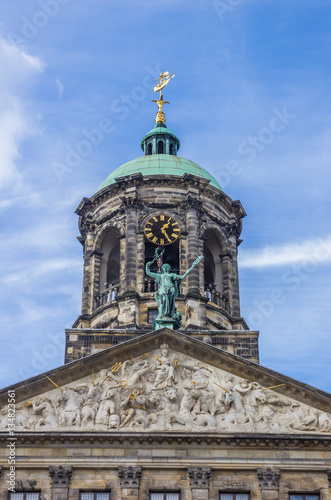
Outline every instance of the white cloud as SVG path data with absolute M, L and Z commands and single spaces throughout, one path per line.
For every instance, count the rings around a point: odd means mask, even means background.
M 57 85 L 58 95 L 61 98 L 63 94 L 64 88 L 64 86 L 59 79 L 58 77 L 55 81 L 56 85 Z
M 21 182 L 21 176 L 17 167 L 17 161 L 20 156 L 20 147 L 25 138 L 29 136 L 34 127 L 34 123 L 29 111 L 22 98 L 17 97 L 18 91 L 23 98 L 34 76 L 42 71 L 42 63 L 39 58 L 29 55 L 21 49 L 8 43 L 4 40 L 0 38 L 0 65 L 3 69 L 1 76 L 0 87 L 0 135 L 1 139 L 0 160 L 0 188 L 8 188 L 9 186 L 18 187 Z
M 25 284 L 30 281 L 40 277 L 44 278 L 45 275 L 49 273 L 54 273 L 67 271 L 68 272 L 72 272 L 78 269 L 81 270 L 82 266 L 82 262 L 81 259 L 65 258 L 60 258 L 56 259 L 49 259 L 42 262 L 33 264 L 27 269 L 12 273 L 3 278 L 3 283 L 8 285 L 13 284 L 19 283 L 20 285 Z
M 278 267 L 297 263 L 310 261 L 319 262 L 331 262 L 331 235 L 329 235 L 323 239 L 319 238 L 299 243 L 286 244 L 272 247 L 268 246 L 262 249 L 252 250 L 243 250 L 240 254 L 240 268 L 251 268 Z

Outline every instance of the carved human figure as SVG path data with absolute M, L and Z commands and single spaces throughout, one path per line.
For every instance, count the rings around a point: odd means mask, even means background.
M 108 428 L 110 415 L 113 415 L 115 412 L 115 402 L 111 399 L 113 399 L 116 393 L 116 389 L 109 389 L 105 396 L 101 399 L 95 419 L 95 424 L 101 426 L 107 426 Z
M 56 429 L 58 425 L 58 414 L 57 409 L 53 402 L 46 397 L 42 397 L 33 402 L 32 406 L 33 410 L 36 415 L 40 415 L 41 417 L 37 422 L 36 426 L 36 430 L 49 429 Z
M 171 415 L 171 421 L 176 422 L 182 425 L 189 427 L 195 427 L 197 426 L 194 421 L 196 417 L 195 409 L 199 408 L 198 407 L 198 401 L 200 396 L 200 392 L 196 389 L 194 385 L 191 385 L 191 387 L 187 387 L 183 386 L 182 391 L 183 396 L 180 405 L 179 414 L 173 413 Z
M 96 384 L 100 389 L 101 397 L 105 397 L 106 394 L 110 389 L 121 386 L 121 378 L 116 376 L 112 371 L 109 371 L 105 369 L 101 369 L 97 377 Z
M 80 412 L 80 408 L 84 401 L 79 392 L 83 392 L 83 388 L 77 391 L 69 387 L 65 387 L 61 393 L 57 401 L 60 405 L 64 405 L 63 409 L 59 413 L 59 427 L 71 427 L 75 426 L 79 427 L 81 420 Z
M 214 388 L 211 384 L 211 378 L 213 374 L 212 370 L 202 363 L 200 362 L 196 365 L 191 365 L 183 363 L 182 362 L 180 366 L 191 373 L 190 381 L 195 387 L 199 392 L 199 400 L 200 406 L 205 405 L 208 409 L 209 413 L 214 415 L 216 411 L 216 394 Z M 190 387 L 187 384 L 186 387 Z
M 150 266 L 158 260 L 160 256 L 157 249 L 154 256 L 154 259 L 146 264 L 146 274 L 154 279 L 158 285 L 158 290 L 155 294 L 155 298 L 158 304 L 158 315 L 156 320 L 167 319 L 175 320 L 177 323 L 176 327 L 179 328 L 181 325 L 181 318 L 175 310 L 175 300 L 179 292 L 179 284 L 193 269 L 203 258 L 203 256 L 199 256 L 194 262 L 192 266 L 182 275 L 171 273 L 171 266 L 168 264 L 163 264 L 161 268 L 161 273 L 155 273 L 150 271 Z
M 161 347 L 161 355 L 158 357 L 156 357 L 156 362 L 154 368 L 156 376 L 155 377 L 153 389 L 164 389 L 168 387 L 173 387 L 175 382 L 175 372 L 174 365 L 173 367 L 169 358 L 169 349 L 167 344 L 163 344 Z
M 5 430 L 8 426 L 8 405 L 5 405 L 1 407 L 0 412 L 0 430 Z
M 150 370 L 149 365 L 147 360 L 133 363 L 133 366 L 130 360 L 126 360 L 123 364 L 121 371 L 122 377 L 122 384 L 125 383 L 124 387 L 130 388 L 137 387 L 137 385 L 142 385 L 140 386 L 145 387 L 146 382 L 143 376 Z
M 322 432 L 331 432 L 331 414 L 329 413 L 322 412 L 319 416 L 318 418 L 318 422 L 319 430 Z
M 141 394 L 142 388 L 138 387 L 139 388 L 134 388 L 130 391 L 124 392 L 122 398 L 119 414 L 120 414 L 120 428 L 125 427 L 136 418 L 139 423 L 145 423 L 145 417 L 143 413 L 146 409 L 147 397 Z
M 240 384 L 241 383 L 233 385 L 234 379 L 232 375 L 227 375 L 225 379 L 227 391 L 225 399 L 225 405 L 230 406 L 229 413 L 238 413 L 245 414 L 245 409 L 243 404 L 242 391 L 245 392 L 249 389 L 247 388 L 242 388 Z
M 90 386 L 87 391 L 86 398 L 81 409 L 81 428 L 92 428 L 95 422 L 96 415 L 99 405 L 99 401 L 101 396 L 100 387 L 98 386 Z

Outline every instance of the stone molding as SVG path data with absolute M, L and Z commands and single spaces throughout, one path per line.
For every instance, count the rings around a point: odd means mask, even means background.
M 118 475 L 121 482 L 121 487 L 124 488 L 139 488 L 140 484 L 140 479 L 142 475 L 142 467 L 139 466 L 135 467 L 131 466 L 125 467 L 119 466 L 118 469 Z
M 60 465 L 61 466 L 57 467 L 49 466 L 49 474 L 52 480 L 52 488 L 69 488 L 69 485 L 72 474 L 72 466 L 64 467 Z
M 278 489 L 279 487 L 279 482 L 281 475 L 281 469 L 278 468 L 274 469 L 269 468 L 265 469 L 259 468 L 257 470 L 257 477 L 259 481 L 260 488 L 263 489 Z
M 135 444 L 151 444 L 156 443 L 181 444 L 185 443 L 204 447 L 208 446 L 235 447 L 245 448 L 249 449 L 253 446 L 259 449 L 276 449 L 285 450 L 289 448 L 294 449 L 307 449 L 331 450 L 331 436 L 316 435 L 310 434 L 302 436 L 281 434 L 269 435 L 258 433 L 250 436 L 245 433 L 227 434 L 221 433 L 217 434 L 203 433 L 197 435 L 180 432 L 170 432 L 166 434 L 156 432 L 152 434 L 135 432 L 67 432 L 65 433 L 54 432 L 44 432 L 41 436 L 41 432 L 28 432 L 16 433 L 17 440 L 17 444 L 23 447 L 29 446 L 36 447 L 58 444 L 62 446 L 66 446 L 73 443 L 79 443 L 83 442 L 92 444 L 99 443 L 109 443 L 110 445 Z M 7 441 L 8 434 L 3 432 L 0 435 L 0 444 L 5 444 Z
M 188 476 L 190 480 L 190 484 L 192 490 L 194 488 L 203 489 L 208 489 L 209 487 L 209 480 L 211 476 L 211 467 L 188 467 Z

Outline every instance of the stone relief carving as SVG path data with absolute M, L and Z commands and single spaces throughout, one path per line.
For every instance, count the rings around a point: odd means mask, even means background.
M 140 484 L 140 479 L 142 475 L 142 467 L 140 466 L 135 467 L 131 466 L 125 467 L 119 466 L 118 469 L 118 475 L 120 479 L 122 488 L 139 488 Z
M 165 344 L 159 348 L 136 359 L 131 356 L 95 373 L 95 379 L 91 376 L 69 384 L 59 394 L 59 389 L 54 389 L 29 401 L 20 403 L 16 406 L 16 431 L 35 431 L 40 432 L 61 430 L 72 431 L 163 431 L 226 432 L 331 433 L 331 414 L 316 409 L 275 392 L 271 389 L 264 390 L 258 382 L 241 378 L 196 360 L 185 354 L 176 353 Z M 7 430 L 7 406 L 0 410 L 0 430 Z
M 279 482 L 281 475 L 281 471 L 279 468 L 273 469 L 269 468 L 265 469 L 259 468 L 257 470 L 257 477 L 259 481 L 260 487 L 263 489 L 278 489 L 279 487 Z
M 188 476 L 190 480 L 190 484 L 191 488 L 206 489 L 210 488 L 209 487 L 209 480 L 211 476 L 211 468 L 209 467 L 188 467 Z
M 69 487 L 69 483 L 72 475 L 72 466 L 65 467 L 61 466 L 57 467 L 49 466 L 49 474 L 52 480 L 52 487 L 61 488 L 67 488 Z

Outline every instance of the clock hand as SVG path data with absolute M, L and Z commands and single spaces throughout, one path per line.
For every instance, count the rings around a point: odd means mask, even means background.
M 171 244 L 171 240 L 168 235 L 165 229 L 164 229 L 162 226 L 161 231 L 166 237 L 167 239 Z
M 168 228 L 170 224 L 170 220 L 169 219 L 168 223 L 164 224 L 161 228 L 162 233 L 164 229 Z

